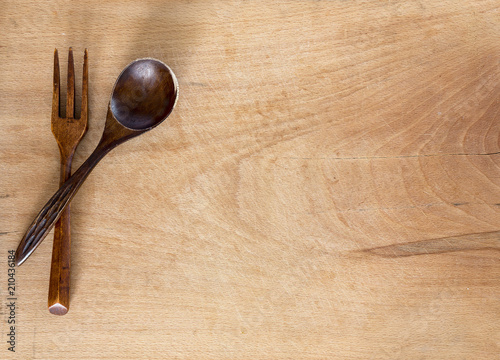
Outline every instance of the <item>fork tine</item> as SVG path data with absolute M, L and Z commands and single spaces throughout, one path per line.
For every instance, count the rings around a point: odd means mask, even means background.
M 73 51 L 71 47 L 69 48 L 68 63 L 67 89 L 66 117 L 67 118 L 74 118 L 75 91 L 75 73 L 74 68 Z
M 82 81 L 82 95 L 81 114 L 80 119 L 86 122 L 87 122 L 88 112 L 88 53 L 87 49 L 85 49 L 84 56 L 83 72 Z
M 54 119 L 60 117 L 60 74 L 59 63 L 58 52 L 55 48 L 54 55 L 54 59 L 53 82 L 53 89 L 52 112 L 52 118 Z

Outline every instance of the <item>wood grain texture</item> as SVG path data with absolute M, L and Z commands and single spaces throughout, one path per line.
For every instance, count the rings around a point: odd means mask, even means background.
M 100 163 L 72 202 L 72 310 L 64 317 L 52 317 L 46 309 L 51 243 L 46 240 L 24 266 L 17 269 L 18 315 L 17 354 L 6 351 L 6 323 L 2 329 L 1 358 L 63 359 L 460 359 L 496 359 L 500 350 L 499 228 L 500 224 L 500 7 L 498 1 L 196 1 L 56 2 L 15 1 L 2 4 L 0 37 L 0 114 L 3 128 L 0 134 L 0 248 L 3 257 L 16 246 L 33 217 L 58 186 L 58 151 L 50 131 L 52 56 L 53 48 L 90 49 L 89 130 L 75 157 L 76 167 L 92 152 L 102 132 L 112 85 L 122 68 L 135 58 L 154 57 L 167 63 L 178 77 L 181 96 L 169 120 L 151 132 L 120 146 Z

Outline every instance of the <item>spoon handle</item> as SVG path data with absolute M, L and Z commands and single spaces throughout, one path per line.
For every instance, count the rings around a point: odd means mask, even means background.
M 31 254 L 48 234 L 61 215 L 63 211 L 77 192 L 80 187 L 93 169 L 98 163 L 112 148 L 101 141 L 95 150 L 73 175 L 63 184 L 41 210 L 27 230 L 16 251 L 16 264 L 21 265 Z
M 69 203 L 75 195 L 80 187 L 93 169 L 105 155 L 115 147 L 127 140 L 128 140 L 148 130 L 137 131 L 129 129 L 119 124 L 113 115 L 109 106 L 105 126 L 102 138 L 94 151 L 84 163 L 80 167 L 57 191 L 41 210 L 27 230 L 16 251 L 16 265 L 18 266 L 22 264 L 38 246 L 48 234 L 61 215 L 61 213 Z

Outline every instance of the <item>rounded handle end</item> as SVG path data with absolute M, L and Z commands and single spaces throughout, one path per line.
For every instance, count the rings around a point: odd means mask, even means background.
M 59 303 L 52 304 L 54 305 L 49 306 L 49 312 L 55 315 L 64 315 L 68 312 L 69 308 Z

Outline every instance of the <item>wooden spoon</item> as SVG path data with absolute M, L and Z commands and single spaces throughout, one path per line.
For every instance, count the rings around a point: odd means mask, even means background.
M 171 113 L 176 103 L 178 96 L 178 84 L 175 75 L 167 65 L 155 59 L 139 59 L 128 65 L 122 72 L 115 83 L 108 109 L 105 126 L 101 140 L 94 151 L 80 167 L 59 189 L 41 210 L 32 223 L 18 246 L 16 253 L 16 265 L 20 265 L 26 260 L 42 241 L 52 228 L 64 209 L 69 203 L 92 170 L 107 153 L 118 145 L 151 129 L 163 122 Z

